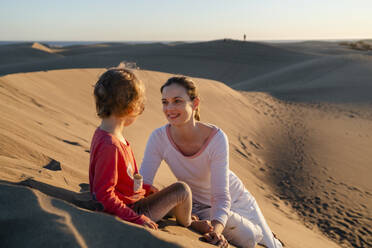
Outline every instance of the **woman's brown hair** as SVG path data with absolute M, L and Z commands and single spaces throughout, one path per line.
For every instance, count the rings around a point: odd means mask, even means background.
M 110 117 L 108 116 L 115 115 L 121 117 L 132 113 L 141 114 L 144 109 L 144 102 L 145 98 L 144 93 L 145 88 L 142 82 L 129 70 L 122 68 L 113 68 L 109 69 L 101 75 L 94 87 L 94 93 L 97 115 L 101 118 Z
M 160 89 L 161 93 L 162 93 L 164 88 L 173 84 L 176 84 L 183 87 L 186 91 L 188 95 L 192 101 L 197 98 L 199 97 L 198 91 L 195 83 L 190 78 L 183 76 L 177 76 L 168 79 L 165 84 L 164 83 Z M 195 110 L 194 118 L 199 121 L 200 121 L 200 112 L 199 105 Z

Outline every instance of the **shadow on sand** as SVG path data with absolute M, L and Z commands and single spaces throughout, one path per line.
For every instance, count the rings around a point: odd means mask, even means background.
M 103 208 L 101 204 L 97 202 L 92 200 L 89 190 L 89 185 L 85 184 L 80 184 L 81 189 L 80 193 L 75 192 L 61 188 L 56 187 L 42 182 L 37 181 L 31 178 L 25 180 L 18 183 L 13 183 L 0 180 L 0 183 L 6 183 L 4 184 L 24 186 L 35 189 L 49 196 L 66 201 L 78 207 L 89 210 L 96 211 L 101 211 Z

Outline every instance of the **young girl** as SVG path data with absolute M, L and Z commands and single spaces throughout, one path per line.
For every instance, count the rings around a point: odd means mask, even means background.
M 192 213 L 197 215 L 201 219 L 211 221 L 211 228 L 204 234 L 207 241 L 214 244 L 219 242 L 226 246 L 225 236 L 228 241 L 241 247 L 254 248 L 258 242 L 269 248 L 279 248 L 283 245 L 274 237 L 261 212 L 254 197 L 250 194 L 238 177 L 229 169 L 229 146 L 227 137 L 223 131 L 214 125 L 200 122 L 199 107 L 199 99 L 196 87 L 191 79 L 184 77 L 172 77 L 161 87 L 163 110 L 169 124 L 154 130 L 148 141 L 143 161 L 140 170 L 145 182 L 152 184 L 154 178 L 161 161 L 165 160 L 176 177 L 180 180 L 184 181 L 190 186 L 193 196 L 193 202 Z
M 89 174 L 90 188 L 93 199 L 101 203 L 105 212 L 115 215 L 124 220 L 154 229 L 158 227 L 156 223 L 172 209 L 178 223 L 186 227 L 191 224 L 191 191 L 187 184 L 179 181 L 160 191 L 150 185 L 142 184 L 142 178 L 139 173 L 130 145 L 123 136 L 123 132 L 127 126 L 132 124 L 144 109 L 144 86 L 133 73 L 125 69 L 114 68 L 107 71 L 100 77 L 94 88 L 94 92 L 97 114 L 102 120 L 100 126 L 95 130 L 91 145 Z

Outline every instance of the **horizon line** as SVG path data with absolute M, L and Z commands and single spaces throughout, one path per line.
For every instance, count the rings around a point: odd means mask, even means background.
M 232 40 L 243 41 L 245 40 L 244 39 L 222 38 L 218 38 L 216 39 L 208 39 L 186 40 L 52 40 L 32 39 L 34 40 L 28 39 L 22 40 L 18 39 L 14 40 L 0 40 L 0 42 L 201 42 L 206 41 L 204 42 L 219 40 Z M 354 38 L 356 37 L 351 37 L 349 38 L 299 38 L 277 39 L 246 39 L 245 41 L 330 41 L 335 40 L 333 41 L 346 40 L 367 40 L 372 39 L 372 37 L 362 37 Z

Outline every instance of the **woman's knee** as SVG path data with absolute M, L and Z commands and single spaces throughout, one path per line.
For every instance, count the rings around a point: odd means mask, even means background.
M 236 213 L 233 213 L 229 218 L 225 228 L 224 233 L 225 237 L 232 243 L 245 248 L 251 248 L 256 247 L 257 243 L 261 241 L 263 237 L 262 230 L 259 226 L 253 223 L 252 222 Z

